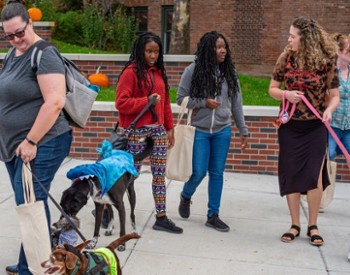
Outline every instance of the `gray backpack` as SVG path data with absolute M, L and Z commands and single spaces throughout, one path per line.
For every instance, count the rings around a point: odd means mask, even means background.
M 65 115 L 71 126 L 82 128 L 84 127 L 90 115 L 93 104 L 97 96 L 99 89 L 99 87 L 95 85 L 91 85 L 88 79 L 84 76 L 73 62 L 65 57 L 61 56 L 65 66 L 65 74 L 67 91 L 66 94 L 66 102 L 63 111 Z M 34 47 L 31 57 L 31 66 L 34 73 L 36 73 L 39 66 L 42 53 L 45 48 L 49 46 L 53 46 L 53 44 L 47 41 L 43 40 Z

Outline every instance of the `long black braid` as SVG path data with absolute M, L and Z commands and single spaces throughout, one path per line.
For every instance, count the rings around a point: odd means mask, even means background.
M 136 41 L 134 42 L 132 51 L 130 55 L 129 60 L 125 65 L 123 69 L 120 74 L 120 77 L 127 67 L 131 64 L 133 64 L 133 68 L 137 76 L 139 88 L 142 88 L 142 81 L 146 87 L 150 88 L 150 84 L 151 85 L 147 79 L 148 66 L 146 61 L 144 52 L 146 44 L 153 41 L 158 44 L 159 48 L 159 56 L 155 65 L 161 72 L 165 85 L 167 93 L 169 90 L 168 79 L 167 77 L 163 59 L 163 52 L 162 43 L 160 37 L 154 33 L 150 32 L 146 32 L 139 35 Z
M 224 79 L 228 82 L 228 92 L 230 97 L 235 96 L 239 91 L 238 76 L 234 65 L 232 61 L 230 48 L 226 39 L 223 35 L 215 31 L 211 31 L 204 34 L 201 38 L 197 46 L 197 50 L 195 53 L 195 66 L 190 89 L 190 98 L 215 98 L 216 96 L 221 94 L 221 85 Z M 225 42 L 227 54 L 223 63 L 217 65 L 216 58 L 216 42 L 218 38 L 222 38 Z M 219 76 L 215 71 L 218 65 L 219 67 Z

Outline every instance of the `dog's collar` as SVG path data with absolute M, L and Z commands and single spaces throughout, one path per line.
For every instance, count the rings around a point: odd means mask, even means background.
M 79 269 L 79 268 L 81 264 L 81 253 L 73 246 L 68 244 L 64 244 L 64 246 L 67 250 L 68 251 L 76 255 L 78 258 L 77 262 L 74 268 L 70 274 L 73 275 L 75 275 Z

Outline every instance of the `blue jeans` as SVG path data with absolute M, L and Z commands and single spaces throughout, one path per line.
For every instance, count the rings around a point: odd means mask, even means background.
M 332 128 L 348 152 L 350 153 L 350 130 L 342 130 L 338 128 L 332 127 Z M 329 139 L 328 143 L 329 149 L 329 156 L 331 160 L 335 160 L 334 159 L 337 154 L 342 154 L 341 150 L 340 150 L 331 134 L 329 132 Z
M 52 139 L 38 147 L 37 154 L 34 161 L 33 172 L 40 181 L 46 188 L 49 191 L 53 179 L 62 162 L 69 154 L 72 138 L 71 132 L 70 131 Z M 21 158 L 16 156 L 10 161 L 5 163 L 15 195 L 15 200 L 17 205 L 23 204 L 24 200 L 22 184 L 22 165 L 23 163 Z M 35 179 L 33 181 L 36 200 L 44 202 L 49 230 L 51 222 L 50 217 L 50 213 L 48 205 L 48 197 Z M 21 246 L 18 264 L 19 274 L 24 275 L 33 274 L 29 271 L 26 258 L 24 253 L 23 246 Z
M 220 205 L 223 186 L 223 175 L 227 156 L 231 139 L 231 127 L 229 126 L 216 133 L 207 133 L 196 130 L 193 149 L 193 173 L 189 181 L 184 184 L 183 190 L 181 195 L 186 199 L 190 199 L 205 176 L 208 170 L 209 175 L 208 190 L 208 195 L 209 199 L 208 204 L 208 217 L 211 217 L 215 214 L 219 214 Z

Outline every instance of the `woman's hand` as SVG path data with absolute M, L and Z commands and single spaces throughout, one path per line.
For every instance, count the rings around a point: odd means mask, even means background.
M 153 105 L 157 105 L 161 100 L 161 96 L 159 94 L 155 93 L 153 94 L 152 94 L 148 97 L 148 101 L 151 101 L 153 98 L 154 102 L 153 100 Z
M 24 163 L 28 163 L 34 159 L 35 159 L 37 151 L 37 146 L 29 143 L 25 138 L 19 145 L 16 150 L 16 156 L 21 158 Z
M 168 149 L 170 149 L 174 146 L 175 142 L 174 131 L 174 129 L 169 130 L 167 131 L 168 139 Z
M 241 138 L 241 149 L 243 150 L 247 147 L 248 143 L 247 138 L 248 140 L 248 136 L 242 135 Z
M 209 98 L 209 99 L 206 100 L 206 107 L 211 109 L 215 109 L 222 104 L 214 99 Z
M 325 121 L 330 122 L 332 119 L 332 112 L 330 108 L 328 108 L 324 111 L 322 120 Z
M 305 94 L 304 93 L 296 90 L 290 90 L 292 91 L 287 90 L 286 92 L 285 90 L 285 98 L 289 101 L 294 104 L 294 103 L 298 103 L 302 100 L 300 96 L 301 95 Z

